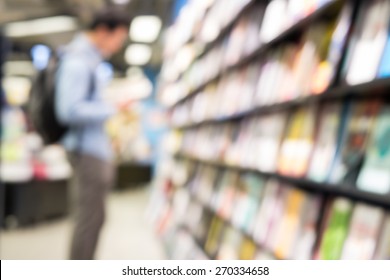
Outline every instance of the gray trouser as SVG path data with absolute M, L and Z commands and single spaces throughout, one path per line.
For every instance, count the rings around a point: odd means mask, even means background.
M 115 170 L 113 164 L 88 155 L 71 153 L 69 158 L 73 168 L 73 177 L 71 181 L 71 194 L 72 210 L 75 222 L 75 226 L 72 238 L 70 259 L 77 260 L 84 260 L 93 259 L 97 245 L 101 228 L 105 218 L 105 201 L 109 191 L 113 184 Z

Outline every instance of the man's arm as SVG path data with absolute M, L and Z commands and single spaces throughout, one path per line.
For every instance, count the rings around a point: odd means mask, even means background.
M 57 116 L 61 122 L 71 125 L 82 125 L 102 122 L 115 113 L 114 107 L 100 100 L 87 100 L 89 93 L 91 81 L 91 70 L 82 61 L 72 58 L 64 61 L 61 65 L 57 76 L 56 97 L 56 108 Z

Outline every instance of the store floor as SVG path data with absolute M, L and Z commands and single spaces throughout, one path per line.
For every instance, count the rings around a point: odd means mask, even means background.
M 97 259 L 162 259 L 166 258 L 162 244 L 153 232 L 153 230 L 145 219 L 145 213 L 149 198 L 149 188 L 138 188 L 113 193 L 109 199 L 107 218 L 105 226 L 102 232 L 101 239 L 97 253 Z M 0 259 L 66 259 L 67 255 L 70 237 L 71 223 L 69 219 L 62 219 L 55 221 L 49 222 L 28 228 L 0 231 Z

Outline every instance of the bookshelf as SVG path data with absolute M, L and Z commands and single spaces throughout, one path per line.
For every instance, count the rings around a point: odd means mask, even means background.
M 355 200 L 390 209 L 390 195 L 381 195 L 358 190 L 355 186 L 313 181 L 305 178 L 297 178 L 281 175 L 277 173 L 267 172 L 262 172 L 255 169 L 238 166 L 229 165 L 218 161 L 200 159 L 189 155 L 179 153 L 175 155 L 179 158 L 184 158 L 207 165 L 211 165 L 219 168 L 237 170 L 241 172 L 245 172 L 256 173 L 263 176 L 277 179 L 290 184 L 297 188 L 318 193 L 320 193 L 332 196 L 340 196 Z
M 385 66 L 390 48 L 390 41 L 375 39 L 376 45 L 371 45 L 363 35 L 378 32 L 378 28 L 388 34 L 390 19 L 390 3 L 383 0 L 373 2 L 361 0 L 309 1 L 296 10 L 289 0 L 272 0 L 268 1 L 248 1 L 237 13 L 237 17 L 224 27 L 217 36 L 196 55 L 188 68 L 172 84 L 181 86 L 182 91 L 168 106 L 171 115 L 170 152 L 170 164 L 163 176 L 157 176 L 158 186 L 175 185 L 166 201 L 171 212 L 182 217 L 180 222 L 172 222 L 171 227 L 184 227 L 210 259 L 230 258 L 277 259 L 381 259 L 390 257 L 385 248 L 390 242 L 387 232 L 390 227 L 390 188 L 388 142 L 390 107 L 389 103 L 390 73 Z M 270 13 L 276 10 L 287 17 L 281 25 L 268 33 Z M 250 50 L 234 40 L 249 40 L 244 36 L 253 36 L 253 29 L 259 34 L 258 44 Z M 180 200 L 178 193 L 184 191 L 189 198 L 186 208 L 177 208 L 175 201 Z M 362 47 L 368 56 L 377 61 L 365 69 L 362 65 Z M 197 226 L 186 227 L 185 222 L 198 213 Z M 355 250 L 362 239 L 375 247 Z M 380 60 L 374 50 L 384 52 Z M 382 13 L 382 18 L 375 18 L 374 13 Z M 239 53 L 231 59 L 232 49 Z M 362 75 L 355 69 L 360 64 Z M 163 95 L 170 91 L 161 90 Z
M 207 256 L 207 258 L 211 260 L 215 257 L 209 254 L 204 250 L 202 245 L 200 241 L 195 237 L 193 235 L 192 231 L 186 226 L 183 225 L 179 227 L 181 229 L 188 233 L 194 241 L 198 249 L 202 251 L 205 256 Z
M 206 81 L 191 91 L 185 96 L 175 102 L 172 106 L 173 107 L 185 101 L 189 98 L 200 92 L 203 89 L 209 84 L 216 81 L 222 76 L 236 69 L 244 66 L 253 60 L 257 58 L 273 47 L 286 41 L 298 33 L 302 32 L 307 28 L 308 24 L 327 17 L 334 12 L 335 6 L 340 5 L 340 1 L 334 0 L 321 7 L 313 13 L 294 24 L 271 41 L 260 46 L 247 56 L 243 58 L 237 63 L 224 69 L 211 79 Z M 220 33 L 216 40 L 207 45 L 204 51 L 197 57 L 200 58 L 213 48 L 217 42 L 221 41 L 231 28 L 231 26 L 237 21 L 234 21 Z M 252 5 L 261 1 L 252 0 L 237 16 L 241 16 L 252 7 Z
M 306 105 L 312 103 L 323 103 L 331 101 L 344 100 L 348 98 L 353 99 L 370 99 L 374 97 L 382 97 L 389 98 L 389 92 L 385 90 L 390 87 L 390 78 L 384 78 L 382 79 L 377 79 L 373 81 L 357 85 L 343 85 L 331 88 L 320 94 L 316 95 L 312 95 L 288 101 L 275 104 L 256 107 L 249 110 L 228 116 L 214 119 L 205 120 L 201 122 L 196 122 L 183 125 L 172 126 L 173 129 L 179 129 L 183 130 L 207 124 L 218 123 L 240 120 L 248 116 L 265 114 L 273 112 L 287 110 L 296 107 Z
M 203 56 L 209 51 L 229 33 L 234 25 L 237 23 L 238 19 L 239 18 L 247 12 L 253 6 L 256 1 L 257 0 L 249 0 L 249 2 L 242 7 L 238 12 L 237 10 L 237 15 L 224 27 L 222 28 L 218 34 L 215 39 L 214 39 L 210 42 L 205 44 L 202 51 L 200 51 L 198 55 L 194 59 L 198 59 Z M 182 44 L 185 45 L 191 42 L 196 41 L 195 35 L 192 35 L 187 41 Z
M 203 202 L 199 199 L 195 197 L 194 198 L 197 202 L 197 203 L 201 204 L 203 208 L 207 210 L 210 214 L 220 219 L 228 226 L 232 228 L 238 228 L 230 221 L 232 220 L 227 219 L 221 215 L 216 212 L 211 206 Z M 271 252 L 267 251 L 269 249 L 261 248 L 262 246 L 253 238 L 252 234 L 248 232 L 241 228 L 240 228 L 238 229 L 243 236 L 244 237 L 250 240 L 263 250 L 266 251 L 276 259 L 280 259 Z M 197 244 L 199 248 L 202 248 L 202 249 L 207 256 L 211 259 L 215 259 L 217 257 L 214 255 L 212 255 L 206 252 L 203 248 L 202 243 L 194 237 L 193 237 Z M 182 227 L 192 234 L 190 229 L 188 227 L 184 226 Z

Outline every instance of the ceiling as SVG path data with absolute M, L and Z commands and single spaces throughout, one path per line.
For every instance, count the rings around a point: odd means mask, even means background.
M 78 18 L 81 26 L 89 21 L 93 12 L 107 5 L 115 5 L 113 0 L 0 0 L 0 25 L 10 22 L 59 15 L 72 15 Z M 157 15 L 162 19 L 163 25 L 163 29 L 159 37 L 156 42 L 152 44 L 153 54 L 150 65 L 153 67 L 159 67 L 162 60 L 162 45 L 164 29 L 170 25 L 172 17 L 172 9 L 174 0 L 131 0 L 126 4 L 121 6 L 128 11 L 131 17 L 139 15 Z M 18 57 L 24 53 L 28 53 L 30 48 L 37 43 L 42 43 L 50 46 L 56 48 L 69 42 L 73 36 L 75 32 L 67 32 L 63 33 L 17 38 L 12 39 L 13 51 L 12 57 Z M 124 70 L 129 66 L 124 62 L 123 51 L 112 58 L 112 62 L 117 69 Z

